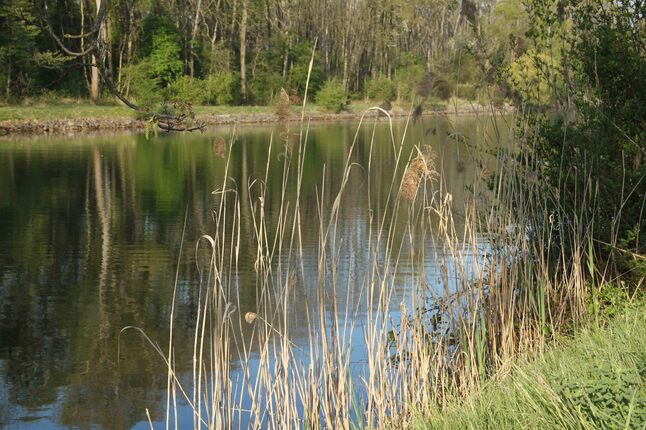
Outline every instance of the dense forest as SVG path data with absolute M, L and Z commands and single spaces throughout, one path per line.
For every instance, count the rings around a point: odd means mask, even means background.
M 311 92 L 315 93 L 327 84 L 353 98 L 410 100 L 425 73 L 441 79 L 433 96 L 445 99 L 451 96 L 472 100 L 482 98 L 498 100 L 511 99 L 522 89 L 517 83 L 532 77 L 532 45 L 526 35 L 532 8 L 518 0 L 342 0 L 84 0 L 76 1 L 12 0 L 0 7 L 0 78 L 4 88 L 1 99 L 10 103 L 37 96 L 52 99 L 68 97 L 98 100 L 107 93 L 99 73 L 91 65 L 97 60 L 110 74 L 120 92 L 141 103 L 175 99 L 201 104 L 269 104 L 282 87 L 295 99 L 303 96 L 311 55 L 315 55 L 310 81 Z M 102 1 L 106 7 L 105 22 L 99 33 L 100 59 L 90 54 L 80 57 L 65 56 L 52 36 L 52 32 L 74 51 L 85 52 L 91 42 L 93 23 Z

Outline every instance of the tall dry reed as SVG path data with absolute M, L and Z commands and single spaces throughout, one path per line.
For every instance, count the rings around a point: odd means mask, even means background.
M 340 185 L 329 202 L 322 197 L 331 193 L 323 175 L 318 191 L 317 269 L 314 277 L 305 269 L 300 196 L 309 129 L 302 121 L 297 145 L 284 158 L 280 202 L 268 208 L 269 164 L 264 177 L 252 180 L 244 191 L 228 180 L 231 150 L 224 150 L 225 166 L 221 188 L 213 192 L 220 200 L 214 213 L 215 233 L 201 238 L 197 249 L 207 248 L 211 259 L 202 272 L 192 354 L 192 379 L 183 384 L 174 371 L 174 357 L 186 351 L 176 351 L 171 341 L 167 354 L 169 388 L 167 428 L 175 428 L 179 397 L 193 409 L 193 428 L 265 428 L 272 429 L 377 427 L 396 423 L 403 426 L 412 412 L 430 411 L 448 399 L 477 390 L 486 376 L 505 371 L 518 355 L 542 350 L 561 329 L 577 322 L 583 313 L 587 287 L 586 264 L 591 226 L 556 211 L 549 197 L 532 178 L 536 167 L 516 144 L 499 144 L 493 174 L 483 168 L 472 184 L 473 198 L 464 204 L 453 200 L 435 154 L 417 148 L 409 157 L 403 149 L 407 131 L 398 142 L 390 132 L 396 167 L 386 192 L 386 210 L 378 211 L 367 192 L 368 217 L 363 266 L 355 270 L 343 269 L 342 213 L 347 200 L 347 186 L 354 169 L 363 169 L 371 190 L 372 156 L 367 166 L 355 166 L 348 155 Z M 238 276 L 242 210 L 251 212 L 255 246 L 256 311 L 242 314 Z M 305 343 L 291 338 L 295 291 L 312 291 L 303 310 L 307 334 Z M 439 251 L 440 281 L 430 286 L 424 267 L 429 242 Z M 366 351 L 362 372 L 353 372 L 351 357 L 354 347 Z M 405 272 L 406 300 L 396 300 L 401 267 L 415 268 Z M 367 126 L 361 120 L 349 151 L 356 152 L 359 130 Z M 359 326 L 355 317 L 360 307 L 365 310 L 365 322 Z M 287 188 L 291 180 L 297 184 L 295 197 L 288 197 Z M 374 131 L 368 149 L 372 155 L 376 142 Z M 275 153 L 273 139 L 268 152 Z M 491 177 L 488 185 L 480 177 Z

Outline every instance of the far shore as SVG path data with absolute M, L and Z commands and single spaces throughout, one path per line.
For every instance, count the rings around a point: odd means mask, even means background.
M 96 106 L 87 104 L 47 105 L 8 107 L 0 107 L 0 136 L 64 134 L 66 133 L 127 130 L 143 130 L 146 124 L 146 120 L 136 119 L 133 111 L 121 106 Z M 271 106 L 227 107 L 206 107 L 200 106 L 195 108 L 196 114 L 196 123 L 201 123 L 207 126 L 234 124 L 271 124 L 279 121 Z M 322 111 L 313 106 L 308 106 L 305 110 L 303 118 L 307 121 L 318 122 L 330 121 L 359 120 L 365 113 L 367 117 L 377 117 L 377 111 L 365 112 L 372 106 L 379 105 L 367 103 L 350 104 L 349 110 L 336 114 Z M 491 112 L 494 108 L 490 105 L 463 103 L 451 103 L 426 109 L 423 116 L 442 115 L 466 115 Z M 396 106 L 390 113 L 392 117 L 402 118 L 410 115 L 412 111 Z M 300 121 L 301 116 L 300 108 L 294 107 L 289 121 Z M 495 111 L 504 112 L 512 111 L 510 107 L 506 106 Z

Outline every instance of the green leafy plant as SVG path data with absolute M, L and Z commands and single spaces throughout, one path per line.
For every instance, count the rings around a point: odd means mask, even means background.
M 424 75 L 424 67 L 419 64 L 412 64 L 396 70 L 395 77 L 395 81 L 397 92 L 397 99 L 409 101 L 415 96 L 418 84 Z
M 238 74 L 231 72 L 220 72 L 209 75 L 204 79 L 203 84 L 205 100 L 208 104 L 219 105 L 231 104 L 239 99 L 239 83 L 240 83 Z
M 153 49 L 150 56 L 150 74 L 159 79 L 162 86 L 168 85 L 178 76 L 182 73 L 183 65 L 180 56 L 181 49 L 177 40 L 173 35 L 163 32 L 153 34 Z
M 396 85 L 389 79 L 385 76 L 381 75 L 375 78 L 370 80 L 366 83 L 366 87 L 365 91 L 367 99 L 378 101 L 393 101 L 396 95 Z
M 178 78 L 167 87 L 165 91 L 166 98 L 177 101 L 190 102 L 196 104 L 201 104 L 207 101 L 208 94 L 206 91 L 206 82 L 197 78 L 192 78 L 186 75 L 183 75 Z
M 347 103 L 347 95 L 341 82 L 335 79 L 331 79 L 326 82 L 316 96 L 316 103 L 329 111 L 337 113 L 344 109 Z
M 613 429 L 640 429 L 646 427 L 646 382 L 644 378 L 644 374 L 634 370 L 613 369 L 603 366 L 598 366 L 591 369 L 589 376 L 583 379 L 577 378 L 568 378 L 561 381 L 560 385 L 556 387 L 555 391 L 569 407 L 576 411 L 587 423 L 593 424 L 596 428 Z

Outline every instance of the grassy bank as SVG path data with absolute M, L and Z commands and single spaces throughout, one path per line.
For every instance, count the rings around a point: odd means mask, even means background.
M 646 305 L 642 302 L 629 306 L 605 327 L 589 327 L 566 341 L 562 347 L 552 349 L 540 358 L 532 362 L 526 361 L 515 367 L 510 374 L 498 381 L 485 384 L 479 393 L 462 401 L 451 402 L 441 411 L 436 409 L 424 417 L 418 416 L 412 421 L 411 428 L 426 429 L 512 429 L 529 428 L 552 429 L 586 429 L 590 428 L 609 429 L 646 429 L 646 332 L 643 327 L 646 322 Z
M 67 119 L 81 119 L 94 118 L 99 119 L 122 118 L 134 118 L 135 114 L 133 110 L 121 105 L 96 105 L 85 102 L 70 103 L 38 103 L 31 105 L 18 105 L 0 106 L 0 120 L 44 120 Z M 194 109 L 197 115 L 247 114 L 272 113 L 273 109 L 269 106 L 198 106 Z
M 36 102 L 19 105 L 0 105 L 0 121 L 7 121 L 36 120 L 40 121 L 70 119 L 101 119 L 134 118 L 135 114 L 132 110 L 124 106 L 112 103 L 101 105 L 92 104 L 86 101 L 64 100 L 53 102 Z M 195 106 L 194 111 L 197 116 L 234 115 L 248 115 L 275 114 L 275 106 L 222 106 Z M 427 109 L 442 110 L 453 110 L 474 107 L 472 103 L 460 99 L 444 103 L 437 103 L 427 106 Z M 360 114 L 370 107 L 381 104 L 380 102 L 362 101 L 355 101 L 349 104 L 345 113 L 355 113 Z M 315 114 L 331 114 L 323 108 L 309 102 L 304 112 Z M 410 106 L 401 104 L 394 104 L 393 111 L 410 111 Z M 302 106 L 293 105 L 292 111 L 299 114 L 302 110 Z

